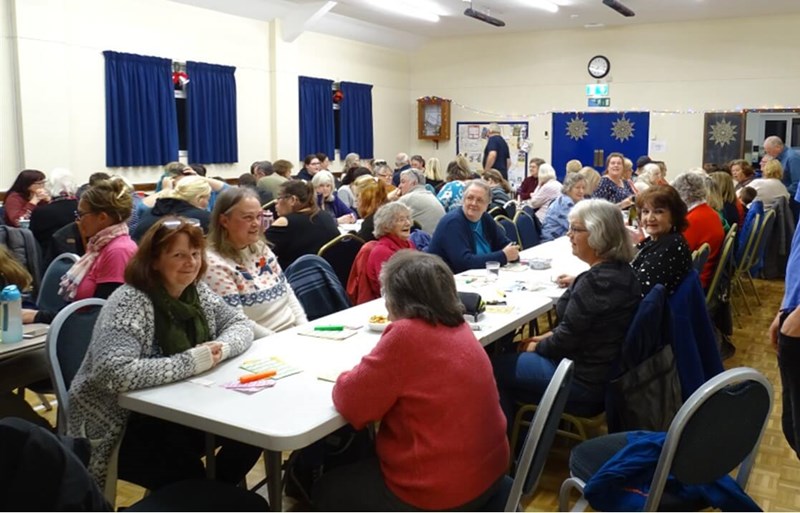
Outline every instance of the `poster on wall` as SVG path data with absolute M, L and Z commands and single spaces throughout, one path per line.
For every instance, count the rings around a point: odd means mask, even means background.
M 527 164 L 527 153 L 530 144 L 528 140 L 529 126 L 528 122 L 494 122 L 499 125 L 502 135 L 509 147 L 511 161 L 511 166 L 508 171 L 508 178 L 512 188 L 517 189 L 526 176 Z M 464 155 L 469 162 L 472 170 L 478 172 L 482 171 L 483 154 L 487 141 L 487 131 L 491 121 L 483 122 L 457 122 L 457 128 L 456 149 L 458 154 Z
M 616 112 L 600 113 L 578 112 L 553 113 L 552 124 L 552 164 L 556 171 L 558 178 L 562 180 L 566 171 L 566 164 L 569 160 L 577 159 L 585 166 L 592 166 L 602 173 L 605 165 L 604 160 L 612 152 L 619 152 L 634 162 L 641 156 L 649 154 L 649 112 Z
M 744 113 L 708 112 L 704 116 L 704 128 L 703 163 L 710 163 L 723 164 L 735 159 L 743 158 L 744 152 L 744 134 L 745 130 L 744 123 L 745 117 Z

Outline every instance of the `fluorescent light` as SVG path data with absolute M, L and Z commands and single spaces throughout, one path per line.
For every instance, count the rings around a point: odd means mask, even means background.
M 415 18 L 425 21 L 432 22 L 439 22 L 440 18 L 438 14 L 434 13 L 433 10 L 437 5 L 430 3 L 417 1 L 375 0 L 370 0 L 369 4 L 374 7 L 397 14 Z
M 551 1 L 547 0 L 525 0 L 525 4 L 535 8 L 541 9 L 549 12 L 554 13 L 558 12 L 559 6 Z

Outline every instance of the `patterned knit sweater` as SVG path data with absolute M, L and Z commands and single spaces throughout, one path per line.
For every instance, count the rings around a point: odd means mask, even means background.
M 243 311 L 247 317 L 255 322 L 254 331 L 257 339 L 285 329 L 308 322 L 305 312 L 285 276 L 274 254 L 266 243 L 259 241 L 241 251 L 236 261 L 224 257 L 213 250 L 208 251 L 208 268 L 203 280 L 210 288 L 230 305 Z
M 68 435 L 90 439 L 92 450 L 89 469 L 102 489 L 105 483 L 108 464 L 114 447 L 120 440 L 130 412 L 118 406 L 117 397 L 119 393 L 175 382 L 202 373 L 212 367 L 212 356 L 208 346 L 197 346 L 184 352 L 167 357 L 163 356 L 155 340 L 154 307 L 147 294 L 129 285 L 123 285 L 111 295 L 99 314 L 85 358 L 69 389 L 70 409 L 68 423 Z M 252 343 L 253 335 L 249 322 L 244 314 L 229 306 L 202 282 L 197 287 L 201 304 L 214 340 L 223 343 L 223 359 L 243 353 Z

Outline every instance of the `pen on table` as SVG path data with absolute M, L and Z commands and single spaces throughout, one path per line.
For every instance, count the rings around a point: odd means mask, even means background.
M 505 292 L 504 292 L 501 290 L 497 290 L 498 295 L 501 297 L 505 298 L 506 296 Z
M 344 330 L 344 326 L 340 325 L 332 325 L 328 326 L 315 326 L 314 329 L 316 331 L 342 331 Z
M 239 377 L 239 382 L 242 384 L 248 383 L 260 380 L 269 378 L 275 376 L 277 372 L 276 370 L 270 370 L 260 373 L 252 374 Z

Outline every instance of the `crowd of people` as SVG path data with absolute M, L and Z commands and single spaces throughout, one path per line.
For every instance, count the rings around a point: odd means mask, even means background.
M 119 477 L 152 489 L 204 474 L 205 439 L 200 431 L 123 410 L 117 403 L 118 393 L 187 379 L 247 350 L 254 340 L 307 323 L 309 318 L 283 271 L 304 255 L 315 254 L 349 225 L 370 251 L 357 261 L 364 274 L 360 302 L 383 297 L 391 322 L 374 349 L 356 367 L 340 376 L 333 389 L 333 405 L 356 430 L 381 421 L 373 456 L 326 474 L 313 487 L 314 506 L 325 510 L 472 509 L 482 507 L 497 489 L 510 457 L 508 436 L 518 403 L 539 401 L 562 358 L 575 361 L 575 379 L 569 391 L 571 403 L 602 410 L 610 373 L 641 300 L 658 284 L 672 295 L 692 271 L 692 252 L 708 243 L 709 256 L 698 276 L 702 287 L 708 289 L 729 226 L 744 224 L 749 204 L 758 199 L 766 209 L 785 198 L 788 208 L 796 209 L 800 158 L 773 137 L 764 142 L 766 154 L 758 172 L 746 160 L 688 170 L 668 182 L 665 164 L 643 157 L 634 162 L 619 153 L 608 154 L 603 174 L 573 159 L 562 171 L 540 158 L 531 158 L 528 175 L 514 191 L 508 180 L 510 161 L 500 133 L 491 129 L 482 168 L 475 170 L 462 155 L 442 167 L 437 159 L 399 153 L 392 167 L 384 160 L 345 156 L 341 183 L 330 170 L 331 160 L 324 154 L 307 155 L 295 177 L 289 160 L 255 162 L 238 187 L 205 175 L 205 167 L 168 163 L 154 193 L 145 198 L 120 176 L 99 175 L 79 189 L 67 170 L 21 172 L 5 197 L 5 222 L 14 227 L 29 227 L 42 247 L 67 248 L 81 257 L 60 280 L 59 294 L 69 302 L 91 297 L 106 298 L 84 360 L 70 388 L 69 434 L 89 439 L 93 448 L 88 469 L 102 484 L 115 446 L 119 445 Z M 565 292 L 554 306 L 559 320 L 552 330 L 517 342 L 517 351 L 499 350 L 490 358 L 465 322 L 453 275 L 498 261 L 502 266 L 519 260 L 521 247 L 491 216 L 515 200 L 531 210 L 543 242 L 567 236 L 573 254 L 590 267 L 585 273 L 556 279 Z M 218 438 L 217 479 L 239 484 L 259 457 L 260 449 Z M 796 272 L 787 276 L 787 301 L 772 330 L 783 345 L 800 330 Z M 32 276 L 0 247 L 0 273 L 5 283 L 29 289 Z M 56 313 L 30 307 L 23 310 L 23 321 L 49 323 Z M 779 363 L 792 369 L 791 351 Z M 800 385 L 783 393 L 800 397 Z

